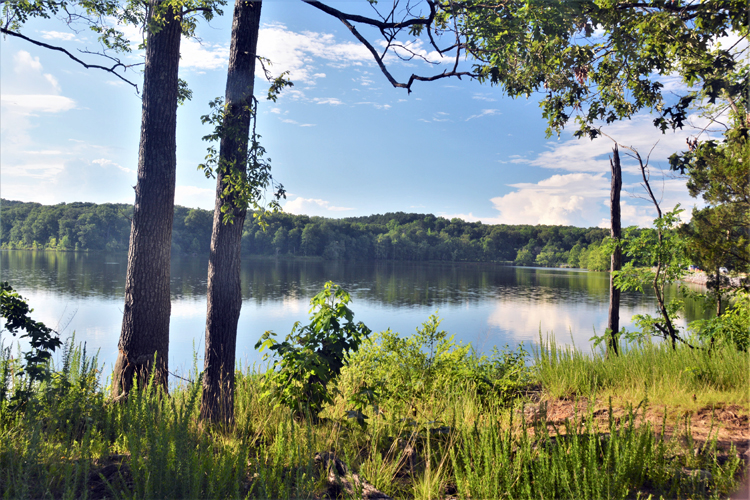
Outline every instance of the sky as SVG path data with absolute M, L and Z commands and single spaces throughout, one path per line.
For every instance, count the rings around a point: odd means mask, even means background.
M 258 67 L 255 89 L 260 101 L 257 128 L 271 161 L 273 177 L 286 188 L 285 212 L 340 218 L 398 211 L 424 213 L 492 224 L 557 224 L 587 227 L 609 225 L 609 158 L 613 143 L 606 138 L 576 140 L 568 130 L 547 140 L 537 97 L 511 100 L 500 89 L 464 78 L 414 83 L 411 94 L 391 86 L 367 52 L 340 22 L 297 0 L 264 1 L 258 54 L 271 60 L 274 75 L 287 70 L 294 84 L 275 103 L 264 99 L 268 85 Z M 133 203 L 137 169 L 141 103 L 133 88 L 104 71 L 83 68 L 63 55 L 8 36 L 0 42 L 0 197 L 7 199 L 52 204 L 75 201 Z M 199 118 L 209 112 L 208 102 L 224 94 L 233 6 L 228 5 L 223 16 L 198 23 L 197 39 L 182 39 L 180 76 L 188 82 L 194 97 L 178 109 L 176 204 L 213 210 L 214 182 L 198 170 L 209 144 L 201 140 L 210 130 Z M 604 127 L 607 134 L 647 155 L 651 148 L 652 184 L 666 210 L 680 203 L 688 212 L 697 202 L 688 195 L 684 180 L 668 174 L 668 155 L 683 150 L 691 129 L 661 135 L 651 124 L 653 117 L 645 114 Z M 623 155 L 622 225 L 649 225 L 656 213 L 647 200 L 636 163 Z M 72 51 L 98 49 L 95 33 L 71 31 L 63 22 L 51 19 L 28 22 L 23 31 L 29 36 Z M 405 81 L 411 73 L 432 74 L 448 66 L 391 58 L 387 63 L 398 80 Z M 440 59 L 425 44 L 413 47 L 431 61 Z M 350 1 L 330 3 L 341 10 L 352 11 L 359 5 Z M 124 75 L 141 84 L 143 75 L 132 68 Z M 138 50 L 122 58 L 135 64 L 143 59 Z M 664 77 L 667 87 L 682 88 L 678 78 Z M 86 61 L 102 64 L 107 61 L 79 53 Z M 135 41 L 141 35 L 133 28 L 126 32 Z M 377 42 L 377 34 L 366 32 Z

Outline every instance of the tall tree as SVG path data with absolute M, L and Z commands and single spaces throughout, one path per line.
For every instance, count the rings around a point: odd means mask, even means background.
M 258 173 L 262 176 L 264 165 L 248 164 L 248 136 L 254 112 L 254 85 L 256 54 L 262 2 L 258 1 L 237 0 L 234 9 L 225 102 L 220 118 L 220 151 L 216 174 L 216 196 L 208 272 L 206 335 L 201 418 L 216 422 L 229 422 L 233 419 L 234 371 L 237 327 L 242 301 L 240 277 L 240 255 L 243 226 L 247 211 L 248 198 L 243 193 L 242 186 L 257 180 Z M 248 177 L 248 165 L 252 171 L 253 180 Z
M 136 376 L 139 384 L 144 384 L 154 368 L 156 383 L 166 388 L 168 380 L 169 321 L 171 308 L 170 295 L 170 256 L 176 169 L 176 116 L 178 100 L 178 74 L 180 54 L 181 22 L 181 11 L 165 0 L 149 0 L 138 170 L 128 256 L 122 329 L 118 347 L 119 351 L 114 370 L 112 392 L 115 398 L 128 393 Z
M 131 228 L 124 311 L 118 357 L 113 375 L 112 395 L 116 398 L 126 395 L 132 387 L 134 375 L 144 384 L 148 379 L 155 362 L 155 382 L 163 387 L 167 385 L 170 302 L 170 255 L 176 167 L 176 110 L 178 102 L 191 96 L 186 84 L 178 78 L 181 35 L 192 36 L 197 25 L 192 15 L 197 12 L 208 20 L 221 11 L 218 7 L 225 4 L 225 0 L 149 0 L 145 2 L 120 2 L 116 0 L 45 0 L 39 1 L 9 0 L 2 3 L 4 22 L 0 29 L 2 33 L 66 55 L 85 67 L 105 70 L 137 88 L 136 84 L 124 77 L 119 71 L 131 67 L 108 55 L 107 50 L 129 51 L 130 43 L 110 21 L 114 18 L 117 24 L 131 24 L 143 29 L 145 34 L 145 62 L 142 101 L 142 116 L 135 204 Z M 81 22 L 97 33 L 105 51 L 97 54 L 113 60 L 111 67 L 87 63 L 63 48 L 35 40 L 20 32 L 23 25 L 30 17 L 48 18 L 60 14 L 68 25 Z
M 708 287 L 715 301 L 716 316 L 722 315 L 723 296 L 733 288 L 721 271 L 721 267 L 726 267 L 738 273 L 750 271 L 750 141 L 747 134 L 750 129 L 750 108 L 747 96 L 743 96 L 730 111 L 730 121 L 722 141 L 711 140 L 700 143 L 691 141 L 689 151 L 673 155 L 670 160 L 673 169 L 688 174 L 687 186 L 692 197 L 702 197 L 706 207 L 693 209 L 691 223 L 684 228 L 688 241 L 688 250 L 691 257 L 712 276 L 708 283 Z
M 216 5 L 223 5 L 222 1 L 204 0 L 149 0 L 145 15 L 146 47 L 142 104 L 142 115 L 135 203 L 131 227 L 122 328 L 118 347 L 119 351 L 113 374 L 112 397 L 118 398 L 128 395 L 136 378 L 141 386 L 153 375 L 156 384 L 166 389 L 168 381 L 169 324 L 171 307 L 170 286 L 170 264 L 176 169 L 176 117 L 178 101 L 186 97 L 185 84 L 178 79 L 181 35 L 193 35 L 196 23 L 188 14 L 199 10 L 206 19 L 210 19 L 214 12 L 221 13 Z

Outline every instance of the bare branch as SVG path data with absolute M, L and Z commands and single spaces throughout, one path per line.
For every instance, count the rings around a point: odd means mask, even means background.
M 603 132 L 600 127 L 599 133 L 608 138 L 617 144 L 622 148 L 631 151 L 627 154 L 638 161 L 645 187 L 657 211 L 658 218 L 662 218 L 662 212 L 659 203 L 654 195 L 649 182 L 648 165 L 648 161 L 653 150 L 658 143 L 654 144 L 649 152 L 645 164 L 639 153 L 635 148 L 617 142 L 614 138 Z
M 343 12 L 315 0 L 302 0 L 306 3 L 326 13 L 343 21 L 345 20 L 376 27 L 382 30 L 391 29 L 401 29 L 419 25 L 428 26 L 432 23 L 435 13 L 434 3 L 430 1 L 427 2 L 430 7 L 430 15 L 426 18 L 413 18 L 400 22 L 388 22 L 378 20 L 364 16 L 353 14 L 347 14 Z
M 107 67 L 99 65 L 85 63 L 85 62 L 79 59 L 62 47 L 50 45 L 30 38 L 16 32 L 4 28 L 0 28 L 0 32 L 6 35 L 10 35 L 20 38 L 38 46 L 64 53 L 70 58 L 88 69 L 100 69 L 110 73 L 126 83 L 134 87 L 137 93 L 139 93 L 138 86 L 115 71 L 118 67 L 124 70 L 134 65 L 125 65 L 118 60 L 109 56 L 102 54 L 98 54 L 109 58 L 117 62 L 111 67 Z M 83 51 L 81 52 L 92 54 L 92 52 Z
M 358 15 L 344 13 L 315 0 L 302 0 L 306 3 L 340 20 L 357 39 L 361 43 L 365 46 L 372 55 L 381 71 L 393 87 L 406 89 L 410 94 L 412 84 L 416 81 L 433 81 L 454 76 L 460 79 L 463 75 L 474 79 L 478 74 L 468 71 L 457 71 L 462 44 L 456 43 L 453 47 L 457 47 L 456 63 L 451 71 L 445 70 L 441 73 L 427 77 L 412 74 L 406 83 L 397 82 L 384 63 L 384 59 L 390 47 L 401 48 L 412 54 L 412 57 L 419 57 L 428 61 L 422 56 L 415 53 L 402 44 L 393 44 L 396 34 L 395 32 L 385 32 L 389 30 L 400 30 L 407 27 L 421 25 L 426 27 L 432 45 L 442 54 L 443 52 L 436 45 L 430 32 L 430 26 L 436 13 L 434 2 L 429 0 L 430 14 L 427 18 L 412 18 L 401 22 L 383 21 Z M 372 44 L 361 34 L 351 22 L 360 23 L 379 28 L 387 43 L 383 53 L 379 54 Z M 392 19 L 395 14 L 395 3 L 394 8 L 385 19 Z M 404 58 L 394 50 L 397 56 L 402 59 Z M 456 42 L 460 42 L 458 33 Z

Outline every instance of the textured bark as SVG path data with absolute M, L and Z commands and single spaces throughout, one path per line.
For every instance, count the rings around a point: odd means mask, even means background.
M 150 28 L 147 37 L 142 104 L 142 117 L 137 181 L 130 239 L 125 291 L 125 303 L 118 358 L 114 369 L 112 395 L 117 398 L 128 394 L 136 376 L 141 387 L 147 382 L 155 363 L 155 383 L 167 387 L 170 308 L 170 260 L 176 168 L 176 117 L 178 90 L 178 75 L 181 28 L 179 16 L 170 6 L 159 29 Z M 150 17 L 160 5 L 161 0 L 149 0 Z
M 242 231 L 247 209 L 243 206 L 233 208 L 233 222 L 224 224 L 221 206 L 228 202 L 235 206 L 232 198 L 222 197 L 228 171 L 225 169 L 240 169 L 244 174 L 247 161 L 248 141 L 253 93 L 256 52 L 261 6 L 261 2 L 237 0 L 234 11 L 225 103 L 227 111 L 224 124 L 226 132 L 220 143 L 220 158 L 217 176 L 216 199 L 211 242 L 208 275 L 205 365 L 203 375 L 203 394 L 201 410 L 201 418 L 214 422 L 229 423 L 233 420 L 234 397 L 234 373 L 237 327 L 242 302 L 240 278 L 240 252 Z
M 609 288 L 610 295 L 608 321 L 607 327 L 610 331 L 610 337 L 608 340 L 608 352 L 618 355 L 618 344 L 616 336 L 619 330 L 619 316 L 620 290 L 616 289 L 614 285 L 614 272 L 621 270 L 621 249 L 617 245 L 611 257 L 610 287 Z M 622 183 L 620 158 L 617 144 L 613 149 L 613 156 L 610 160 L 611 172 L 611 193 L 610 197 L 611 225 L 611 237 L 616 240 L 620 240 L 621 232 L 620 195 Z

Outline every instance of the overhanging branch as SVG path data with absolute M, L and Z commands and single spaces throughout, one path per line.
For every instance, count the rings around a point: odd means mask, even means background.
M 441 73 L 427 77 L 414 74 L 411 75 L 406 83 L 398 82 L 389 71 L 384 62 L 385 55 L 391 47 L 406 48 L 403 44 L 394 44 L 391 41 L 396 35 L 390 37 L 385 34 L 386 30 L 399 30 L 414 26 L 423 26 L 427 31 L 431 44 L 441 55 L 450 49 L 439 50 L 433 38 L 430 29 L 436 13 L 434 1 L 427 1 L 431 12 L 427 18 L 418 18 L 414 17 L 407 20 L 397 22 L 373 19 L 365 16 L 345 13 L 315 0 L 301 0 L 319 10 L 340 20 L 349 30 L 359 42 L 363 44 L 372 55 L 379 68 L 394 88 L 406 88 L 410 94 L 412 84 L 416 81 L 433 81 L 444 78 L 455 77 L 460 79 L 464 76 L 475 78 L 478 74 L 468 71 L 458 71 L 458 64 L 462 45 L 459 40 L 450 48 L 456 48 L 455 64 L 451 70 L 445 70 Z M 357 29 L 351 22 L 368 25 L 378 28 L 387 40 L 387 46 L 381 55 L 374 47 Z M 423 57 L 407 49 L 413 56 Z
M 100 69 L 110 73 L 126 83 L 134 87 L 137 93 L 139 92 L 138 85 L 132 82 L 116 72 L 116 68 L 121 68 L 124 70 L 134 65 L 128 65 L 124 64 L 118 60 L 109 57 L 115 61 L 115 63 L 112 67 L 108 67 L 94 64 L 89 64 L 76 57 L 64 48 L 48 44 L 28 37 L 19 33 L 4 28 L 0 28 L 0 33 L 20 38 L 31 43 L 51 50 L 58 51 L 63 53 L 76 62 L 88 69 Z
M 322 3 L 316 0 L 302 0 L 306 3 L 326 13 L 343 21 L 351 21 L 357 23 L 370 25 L 378 28 L 382 30 L 393 29 L 401 29 L 413 26 L 420 25 L 427 27 L 432 23 L 435 15 L 435 10 L 433 2 L 428 2 L 430 9 L 430 15 L 426 18 L 413 18 L 399 22 L 391 22 L 383 21 L 355 14 L 347 14 L 343 12 Z

